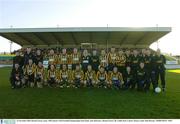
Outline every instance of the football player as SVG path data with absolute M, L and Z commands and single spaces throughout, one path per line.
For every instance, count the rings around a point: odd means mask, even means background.
M 62 66 L 65 65 L 67 66 L 68 64 L 68 55 L 65 48 L 63 48 L 62 51 L 61 55 L 60 53 L 58 60 L 59 58 L 59 63 L 61 64 L 61 68 L 62 70 Z
M 125 68 L 126 62 L 126 57 L 123 52 L 122 50 L 119 50 L 118 54 L 117 54 L 115 62 L 116 62 L 116 67 L 117 65 L 118 70 L 122 75 L 123 76 L 125 72 L 125 70 L 126 66 Z
M 82 64 L 81 62 L 83 72 L 85 73 L 87 71 L 87 67 L 90 63 L 90 57 L 88 51 L 86 49 L 83 51 L 82 58 Z
M 119 69 L 115 66 L 113 69 L 113 71 L 109 73 L 109 87 L 113 86 L 113 88 L 118 89 L 122 88 L 122 86 L 124 83 L 122 75 L 118 70 Z
M 14 63 L 14 67 L 12 69 L 10 79 L 12 89 L 17 88 L 21 88 L 22 84 L 23 72 L 21 68 L 18 63 Z
M 143 91 L 145 86 L 147 85 L 147 72 L 144 67 L 144 62 L 140 62 L 139 66 L 137 70 L 137 90 L 139 91 Z
M 35 73 L 36 69 L 36 65 L 32 63 L 34 62 L 32 61 L 34 60 L 30 59 L 29 58 L 28 65 L 26 65 L 24 71 L 25 85 L 26 86 L 34 87 L 35 83 L 34 82 Z
M 88 87 L 94 87 L 96 84 L 96 72 L 93 70 L 91 65 L 88 65 L 87 70 L 87 72 L 85 74 L 84 84 Z
M 62 71 L 61 69 L 59 74 L 60 78 L 60 88 L 67 87 L 69 87 L 69 83 L 68 85 L 69 81 L 69 75 L 67 67 L 68 66 L 64 64 L 63 66 L 62 64 Z
M 134 87 L 134 75 L 132 71 L 130 66 L 127 66 L 126 69 L 124 76 L 124 89 L 127 89 L 132 87 L 133 85 Z
M 107 88 L 107 82 L 108 84 L 107 80 L 108 82 L 108 77 L 107 72 L 106 72 L 104 67 L 102 66 L 101 65 L 98 72 L 97 73 L 97 77 L 96 75 L 97 79 L 97 84 L 100 89 L 100 87 Z
M 96 74 L 97 73 L 99 65 L 99 56 L 97 54 L 97 50 L 94 50 L 93 49 L 92 54 L 90 61 L 91 66 L 92 64 L 92 69 L 95 70 Z
M 73 80 L 75 84 L 75 88 L 80 88 L 84 83 L 84 74 L 83 70 L 80 69 L 80 65 L 76 65 L 76 68 L 73 72 Z
M 50 70 L 49 68 L 47 77 L 48 83 L 48 85 L 51 87 L 56 87 L 57 86 L 58 78 L 58 74 L 54 65 L 52 65 L 54 64 L 50 65 Z
M 39 61 L 37 67 L 36 66 L 35 76 L 35 80 L 38 88 L 42 88 L 43 86 L 45 74 L 45 70 L 41 61 Z
M 162 55 L 160 49 L 158 49 L 155 56 L 154 55 L 155 67 L 155 74 L 156 76 L 155 81 L 156 79 L 154 86 L 155 87 L 156 87 L 158 86 L 159 76 L 161 80 L 162 90 L 163 91 L 165 91 L 165 83 L 166 85 L 165 78 L 165 71 L 166 69 L 164 65 L 166 63 L 166 59 L 164 55 Z
M 108 55 L 107 57 L 106 52 L 103 48 L 103 50 L 101 50 L 101 53 L 99 57 L 100 64 L 98 68 L 98 70 L 100 66 L 103 66 L 107 72 L 108 64 Z
M 112 71 L 115 65 L 115 61 L 117 54 L 116 55 L 116 50 L 113 46 L 108 54 L 108 71 Z
M 72 70 L 75 70 L 76 66 L 76 65 L 80 65 L 81 63 L 81 54 L 79 53 L 77 48 L 75 48 L 74 47 L 73 52 L 70 57 L 70 62 L 72 65 Z
M 53 65 L 57 64 L 57 55 L 55 54 L 53 49 L 52 48 L 49 52 L 49 53 L 46 58 L 47 58 L 48 62 L 48 66 L 49 64 L 48 69 L 50 69 L 50 66 Z

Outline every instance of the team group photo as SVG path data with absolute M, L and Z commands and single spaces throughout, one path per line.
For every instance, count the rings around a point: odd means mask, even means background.
M 69 124 L 90 123 L 88 124 L 98 123 L 102 124 L 106 123 L 123 123 L 127 124 L 132 123 L 137 124 L 141 123 L 168 124 L 172 123 L 176 124 L 180 122 L 180 37 L 180 13 L 179 0 L 0 0 L 0 124 L 38 124 L 42 123 L 53 124 L 58 123 Z
M 86 50 L 88 49 L 80 50 L 73 48 L 69 49 L 63 48 L 61 50 L 51 49 L 47 50 L 35 49 L 29 47 L 21 51 L 15 51 L 16 55 L 13 59 L 13 67 L 10 79 L 12 88 L 16 88 L 35 87 L 41 88 L 44 86 L 64 88 L 75 87 L 75 88 L 86 87 L 108 88 L 123 89 L 135 89 L 143 91 L 149 91 L 152 84 L 154 92 L 159 90 L 158 83 L 160 78 L 162 90 L 165 91 L 165 67 L 164 65 L 166 61 L 164 56 L 160 54 L 160 50 L 156 51 L 153 51 L 149 49 L 121 49 L 113 47 L 108 50 L 108 54 L 106 49 L 98 50 Z

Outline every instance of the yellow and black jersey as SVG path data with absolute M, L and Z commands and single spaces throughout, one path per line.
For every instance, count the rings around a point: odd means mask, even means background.
M 24 75 L 30 75 L 35 74 L 36 70 L 36 65 L 34 64 L 30 65 L 26 65 L 24 71 Z
M 93 71 L 87 71 L 85 74 L 85 78 L 83 79 L 87 80 L 91 79 L 92 80 L 96 80 L 97 79 L 96 76 L 96 72 L 92 70 Z
M 78 70 L 74 70 L 73 73 L 73 81 L 75 79 L 79 79 L 83 80 L 84 78 L 84 72 L 82 70 L 76 71 Z
M 125 66 L 126 62 L 126 56 L 124 55 L 117 55 L 115 61 L 116 65 L 119 66 Z
M 118 80 L 123 81 L 123 78 L 121 73 L 119 72 L 113 73 L 115 72 L 110 72 L 108 77 L 109 81 Z
M 108 55 L 108 63 L 116 64 L 115 63 L 115 62 L 117 54 L 115 53 L 111 53 L 111 51 Z
M 52 78 L 57 79 L 58 75 L 56 74 L 58 74 L 56 70 L 54 68 L 53 70 L 49 69 L 48 72 L 47 78 L 50 79 Z
M 102 81 L 103 80 L 104 81 L 108 79 L 108 76 L 106 72 L 101 73 L 99 70 L 97 73 L 97 77 L 96 75 L 97 79 L 98 80 Z
M 59 75 L 60 80 L 67 79 L 69 79 L 69 75 L 68 70 L 60 70 Z
M 106 67 L 108 64 L 108 59 L 107 55 L 101 55 L 99 56 L 100 66 Z
M 67 72 L 68 70 L 68 77 L 71 82 L 73 79 L 73 70 L 68 69 Z
M 68 56 L 69 58 L 68 54 L 61 54 L 58 56 L 58 60 L 59 64 L 68 64 Z
M 41 67 L 37 66 L 36 69 L 35 74 L 37 75 L 35 76 L 40 76 L 44 77 L 45 75 L 45 70 L 43 66 Z
M 57 55 L 50 55 L 48 56 L 47 57 L 48 61 L 49 65 L 55 64 L 53 65 L 57 64 Z
M 71 54 L 69 58 L 69 63 L 72 64 L 80 64 L 81 62 L 81 56 L 78 52 L 77 54 Z

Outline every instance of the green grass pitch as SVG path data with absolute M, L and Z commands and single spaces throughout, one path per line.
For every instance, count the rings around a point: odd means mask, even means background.
M 0 68 L 0 118 L 22 118 L 26 119 L 30 118 L 55 119 L 75 118 L 80 119 L 86 118 L 91 119 L 100 119 L 104 118 L 113 119 L 123 119 L 130 118 L 134 119 L 143 118 L 165 118 L 165 119 L 169 118 L 173 119 L 176 118 L 180 118 L 180 74 L 177 73 L 167 72 L 167 91 L 164 93 L 156 94 L 152 92 L 145 93 L 134 91 L 121 91 L 106 89 L 89 89 L 85 88 L 81 89 L 63 89 L 45 88 L 41 89 L 33 88 L 28 88 L 16 90 L 12 90 L 9 83 L 8 79 L 10 71 L 10 68 Z

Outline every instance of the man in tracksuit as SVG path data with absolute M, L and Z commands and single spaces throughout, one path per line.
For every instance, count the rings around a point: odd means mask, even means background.
M 166 85 L 165 78 L 165 71 L 166 69 L 164 65 L 166 63 L 166 59 L 165 56 L 160 53 L 160 49 L 158 49 L 154 58 L 155 65 L 155 69 L 156 79 L 155 77 L 156 80 L 154 88 L 155 87 L 159 86 L 158 85 L 159 76 L 161 80 L 162 90 L 163 91 L 165 91 L 165 83 Z

